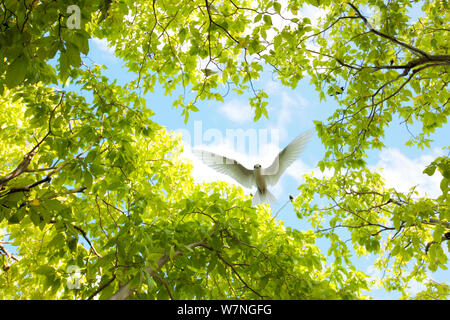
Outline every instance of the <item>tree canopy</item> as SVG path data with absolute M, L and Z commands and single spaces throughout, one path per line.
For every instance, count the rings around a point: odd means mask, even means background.
M 441 174 L 441 195 L 434 198 L 423 197 L 412 189 L 406 193 L 386 187 L 381 176 L 367 166 L 367 152 L 385 148 L 385 132 L 396 116 L 407 124 L 419 124 L 421 132 L 404 143 L 419 149 L 428 148 L 437 129 L 445 125 L 449 114 L 450 14 L 448 1 L 319 1 L 225 0 L 221 1 L 125 0 L 54 0 L 0 0 L 0 51 L 3 62 L 0 66 L 0 142 L 0 299 L 24 299 L 361 299 L 372 285 L 364 272 L 355 267 L 353 257 L 370 254 L 378 256 L 374 265 L 386 273 L 379 285 L 410 298 L 405 288 L 412 279 L 426 284 L 427 289 L 415 297 L 419 299 L 447 299 L 450 292 L 449 284 L 425 280 L 428 272 L 447 268 L 450 233 L 449 211 L 450 159 L 441 155 L 422 170 L 427 175 Z M 298 218 L 311 223 L 311 230 L 298 231 L 273 218 L 269 206 L 251 207 L 251 199 L 241 188 L 221 182 L 197 184 L 191 176 L 192 165 L 181 158 L 183 142 L 152 120 L 153 106 L 141 96 L 160 85 L 169 96 L 179 89 L 185 93 L 171 98 L 187 123 L 201 100 L 224 100 L 218 86 L 225 85 L 236 94 L 249 93 L 255 122 L 263 116 L 269 118 L 267 93 L 253 85 L 267 67 L 275 73 L 282 84 L 295 89 L 301 79 L 309 78 L 321 99 L 334 99 L 337 106 L 325 121 L 317 121 L 314 126 L 326 151 L 317 166 L 334 174 L 320 178 L 308 174 L 299 188 L 301 196 L 293 201 Z M 135 79 L 123 85 L 105 76 L 102 67 L 88 60 L 90 39 L 105 37 Z M 317 22 L 302 14 L 307 6 L 323 12 Z M 317 242 L 327 240 L 329 252 L 322 252 Z M 318 206 L 316 199 L 323 198 L 329 205 Z

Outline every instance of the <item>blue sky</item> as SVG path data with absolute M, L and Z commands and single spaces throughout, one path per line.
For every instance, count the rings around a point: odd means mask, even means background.
M 266 71 L 261 79 L 253 84 L 259 89 L 265 89 L 269 96 L 269 119 L 261 118 L 257 123 L 253 122 L 253 118 L 248 101 L 248 95 L 238 95 L 231 91 L 225 98 L 224 103 L 213 101 L 203 101 L 198 103 L 199 112 L 191 114 L 188 123 L 184 125 L 184 118 L 181 114 L 181 109 L 172 108 L 173 97 L 178 96 L 178 91 L 171 96 L 165 96 L 161 88 L 155 88 L 155 93 L 146 94 L 147 106 L 155 112 L 153 120 L 170 130 L 182 133 L 185 141 L 184 157 L 193 162 L 194 168 L 193 175 L 197 182 L 221 180 L 237 184 L 233 179 L 218 173 L 204 165 L 190 153 L 192 147 L 211 150 L 236 159 L 251 169 L 257 158 L 262 165 L 271 163 L 277 153 L 294 138 L 303 132 L 313 127 L 313 120 L 326 120 L 338 105 L 331 97 L 326 101 L 319 101 L 318 95 L 307 78 L 301 81 L 295 91 L 283 86 L 270 71 Z M 431 197 L 440 195 L 439 183 L 441 178 L 438 173 L 431 177 L 421 173 L 423 169 L 439 155 L 447 152 L 441 148 L 446 145 L 450 132 L 449 125 L 437 130 L 430 149 L 422 150 L 405 146 L 405 142 L 410 138 L 410 134 L 400 120 L 395 118 L 386 132 L 384 142 L 387 149 L 369 152 L 368 164 L 382 173 L 387 185 L 401 191 L 406 191 L 415 186 L 421 195 L 426 194 Z M 305 223 L 298 219 L 290 203 L 279 210 L 287 202 L 289 194 L 297 195 L 297 187 L 302 181 L 302 175 L 313 171 L 320 176 L 320 172 L 315 166 L 323 156 L 324 149 L 318 138 L 314 137 L 308 145 L 303 155 L 287 171 L 272 191 L 278 199 L 278 203 L 271 208 L 274 213 L 279 211 L 278 218 L 284 221 L 285 225 L 302 230 L 306 228 Z M 125 83 L 134 77 L 123 68 L 121 61 L 113 56 L 113 52 L 103 40 L 94 39 L 89 56 L 94 62 L 104 64 L 109 68 L 104 73 L 112 79 L 118 79 L 119 83 Z M 269 145 L 267 151 L 262 155 L 251 153 L 249 147 L 250 139 L 246 138 L 246 149 L 240 151 L 238 145 L 226 139 L 227 131 L 240 129 L 248 132 L 267 133 Z M 375 257 L 363 257 L 357 260 L 356 265 L 359 269 L 371 275 L 380 274 L 370 267 Z M 368 294 L 376 299 L 395 299 L 400 296 L 395 293 L 388 293 L 381 289 L 372 291 Z M 449 274 L 445 271 L 430 274 L 433 280 L 449 282 Z M 279 133 L 279 144 L 271 145 L 271 132 Z M 412 283 L 411 293 L 414 295 L 422 285 L 418 283 Z M 409 127 L 412 132 L 419 132 L 420 127 L 414 126 Z M 218 90 L 224 93 L 228 90 L 224 87 Z M 252 191 L 244 189 L 248 194 Z

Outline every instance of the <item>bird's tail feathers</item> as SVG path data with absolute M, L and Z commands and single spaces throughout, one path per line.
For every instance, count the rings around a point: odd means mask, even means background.
M 275 197 L 267 188 L 263 194 L 258 188 L 252 200 L 252 206 L 254 206 L 258 205 L 262 203 L 266 203 L 270 205 L 275 204 L 276 204 L 277 201 Z

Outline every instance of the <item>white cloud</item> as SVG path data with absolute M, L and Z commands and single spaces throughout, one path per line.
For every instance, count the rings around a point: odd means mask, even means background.
M 287 128 L 292 121 L 297 121 L 298 126 L 301 126 L 300 120 L 305 118 L 301 116 L 303 115 L 306 107 L 309 105 L 309 101 L 297 93 L 291 93 L 287 91 L 283 91 L 280 93 L 281 97 L 281 105 L 275 109 L 276 108 L 271 108 L 270 113 L 274 116 L 276 116 L 276 121 L 273 127 L 279 131 L 280 136 L 280 140 L 285 141 L 290 139 Z
M 303 175 L 315 171 L 314 168 L 306 164 L 301 160 L 299 159 L 294 162 L 291 166 L 286 169 L 286 174 L 290 176 L 295 179 L 298 183 L 300 183 L 304 182 Z M 318 176 L 319 175 L 315 172 L 314 176 Z
M 108 41 L 105 39 L 93 38 L 93 41 L 94 43 L 100 50 L 110 54 L 114 55 L 115 49 L 115 47 L 114 46 L 110 47 L 108 45 Z
M 370 282 L 374 282 L 375 284 L 383 278 L 383 272 L 372 265 L 369 265 L 366 269 L 366 274 L 369 276 L 368 281 Z
M 317 26 L 319 22 L 320 19 L 326 16 L 327 12 L 326 10 L 318 8 L 312 5 L 306 4 L 308 5 L 303 6 L 300 12 L 300 16 L 303 18 L 306 17 L 310 19 L 313 26 Z
M 280 92 L 282 90 L 282 86 L 280 82 L 278 81 L 270 80 L 265 83 L 265 87 L 264 90 L 270 95 L 276 94 Z
M 420 292 L 426 290 L 426 286 L 425 284 L 414 279 L 413 279 L 409 281 L 407 290 L 413 297 L 417 295 Z
M 315 177 L 319 179 L 327 178 L 331 178 L 334 173 L 334 169 L 326 168 L 323 173 L 319 168 L 311 166 L 305 163 L 301 159 L 297 159 L 291 166 L 286 169 L 285 176 L 289 176 L 295 180 L 299 184 L 304 183 L 304 178 L 302 177 L 306 174 L 311 174 Z M 298 195 L 293 194 L 295 198 Z
M 423 173 L 423 170 L 437 157 L 443 154 L 440 149 L 434 149 L 429 153 L 416 158 L 410 158 L 405 155 L 399 150 L 395 148 L 387 148 L 380 152 L 379 159 L 375 165 L 369 166 L 370 170 L 379 172 L 382 176 L 385 182 L 385 186 L 389 188 L 393 188 L 400 192 L 408 192 L 412 187 L 416 187 L 415 190 L 422 196 L 426 195 L 433 198 L 441 195 L 440 184 L 442 177 L 438 171 L 431 177 Z M 334 170 L 330 169 L 326 169 L 322 173 L 319 169 L 308 165 L 299 159 L 294 162 L 286 171 L 286 174 L 292 177 L 299 183 L 303 183 L 303 175 L 312 172 L 314 176 L 320 179 L 333 176 Z
M 234 99 L 222 105 L 217 110 L 228 119 L 237 124 L 241 124 L 252 121 L 253 117 L 253 112 L 249 104 L 245 100 L 245 102 L 238 99 Z
M 298 94 L 290 94 L 284 90 L 281 94 L 281 109 L 278 114 L 278 119 L 279 125 L 284 126 L 292 121 L 296 117 L 293 117 L 295 114 L 298 115 L 303 111 L 304 107 L 308 106 L 309 103 L 307 99 L 304 98 Z
M 420 196 L 436 197 L 440 195 L 441 191 L 439 186 L 442 178 L 441 174 L 437 171 L 431 177 L 423 173 L 424 168 L 431 163 L 437 156 L 442 155 L 442 151 L 438 149 L 434 149 L 431 153 L 420 156 L 420 157 L 411 159 L 406 156 L 399 150 L 395 148 L 387 148 L 380 152 L 380 160 L 370 169 L 377 169 L 384 178 L 386 186 L 394 188 L 398 191 L 403 192 L 409 191 L 412 187 L 417 186 L 415 191 L 418 191 Z
M 288 5 L 288 0 L 282 0 L 278 2 L 281 4 L 281 12 L 282 18 L 278 15 L 272 15 L 272 24 L 276 29 L 281 30 L 285 27 L 289 25 L 296 29 L 297 25 L 293 23 L 288 19 L 297 18 L 304 18 L 306 17 L 310 19 L 313 26 L 317 26 L 320 18 L 325 16 L 326 10 L 321 9 L 309 4 L 303 6 L 298 10 L 298 14 L 295 15 L 287 9 Z M 270 42 L 277 33 L 276 30 L 271 29 L 267 34 L 267 40 Z

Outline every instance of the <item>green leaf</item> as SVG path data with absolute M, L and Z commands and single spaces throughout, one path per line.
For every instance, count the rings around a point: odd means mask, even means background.
M 57 233 L 48 244 L 49 247 L 53 247 L 57 248 L 63 246 L 64 244 L 65 238 L 63 234 L 61 233 Z
M 68 62 L 69 64 L 75 67 L 78 67 L 81 63 L 80 52 L 78 48 L 74 45 L 70 43 L 67 43 L 67 49 L 66 53 Z
M 86 55 L 88 54 L 89 50 L 88 34 L 83 33 L 85 32 L 78 31 L 80 32 L 75 32 L 74 36 L 72 40 L 75 45 L 80 49 L 80 52 Z
M 53 275 L 54 273 L 54 269 L 51 267 L 47 265 L 42 265 L 38 267 L 35 272 L 38 274 L 43 275 Z
M 447 178 L 443 178 L 441 181 L 440 186 L 441 191 L 442 189 L 443 194 L 447 194 L 449 187 L 449 180 Z
M 133 277 L 129 283 L 129 287 L 133 289 L 140 287 L 141 283 L 142 274 L 140 273 L 136 274 L 138 275 L 133 276 Z
M 16 224 L 20 223 L 24 216 L 26 212 L 24 208 L 21 208 L 17 210 L 9 217 L 8 222 L 11 224 Z
M 169 256 L 170 260 L 173 260 L 175 252 L 175 250 L 174 246 L 170 246 L 169 252 Z
M 78 239 L 75 237 L 70 237 L 67 241 L 67 245 L 70 250 L 70 251 L 74 252 L 75 251 L 77 247 Z
M 264 21 L 266 25 L 271 26 L 272 24 L 272 20 L 270 15 L 264 15 L 263 17 L 263 21 Z
M 273 5 L 275 11 L 279 14 L 280 14 L 281 10 L 281 4 L 277 2 L 274 2 Z
M 41 222 L 41 218 L 39 213 L 37 209 L 33 206 L 31 206 L 29 212 L 30 218 L 33 223 L 35 226 L 39 226 L 40 222 Z
M 262 112 L 260 107 L 256 107 L 255 109 L 255 113 L 254 120 L 256 122 L 261 117 L 262 113 Z
M 8 65 L 6 75 L 6 85 L 10 88 L 12 88 L 18 85 L 24 81 L 26 74 L 28 66 L 28 61 L 24 55 L 20 55 L 22 56 L 17 57 L 13 62 Z
M 146 273 L 147 284 L 149 288 L 149 290 L 152 290 L 157 287 L 157 285 L 152 276 L 147 272 Z
M 429 166 L 422 172 L 430 176 L 432 176 L 434 173 L 436 169 L 436 165 L 431 165 Z

